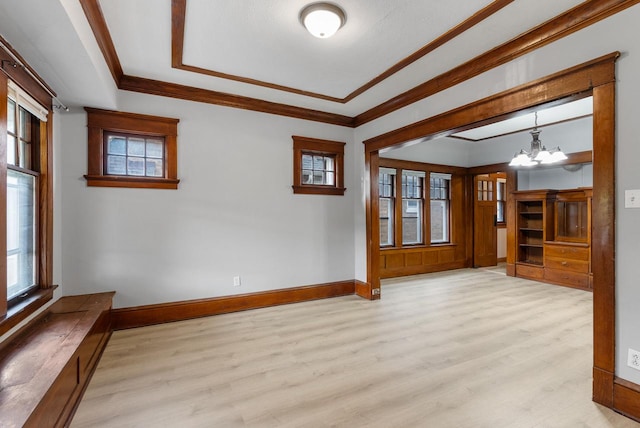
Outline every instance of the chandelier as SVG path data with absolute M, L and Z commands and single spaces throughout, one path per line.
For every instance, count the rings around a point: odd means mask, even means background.
M 526 151 L 525 149 L 521 149 L 520 152 L 515 154 L 508 166 L 535 166 L 541 164 L 553 164 L 567 159 L 567 157 L 559 147 L 549 150 L 548 151 L 539 138 L 541 131 L 537 129 L 538 123 L 538 116 L 536 111 L 534 128 L 529 132 L 532 136 L 532 140 L 530 144 L 530 151 Z

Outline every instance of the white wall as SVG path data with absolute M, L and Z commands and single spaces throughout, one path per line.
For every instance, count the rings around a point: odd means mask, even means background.
M 616 140 L 617 155 L 616 188 L 616 287 L 617 299 L 616 340 L 617 347 L 616 374 L 620 377 L 640 384 L 640 373 L 626 366 L 627 348 L 640 349 L 640 310 L 640 288 L 637 280 L 640 276 L 637 245 L 640 240 L 640 209 L 624 209 L 622 194 L 625 189 L 640 188 L 640 171 L 635 164 L 640 157 L 640 145 L 636 143 L 640 130 L 637 113 L 640 109 L 640 78 L 640 41 L 636 24 L 640 21 L 640 6 L 636 5 L 609 18 L 497 68 L 356 129 L 355 140 L 359 142 L 499 92 L 590 60 L 615 51 L 622 51 L 622 57 L 617 61 Z M 366 258 L 364 219 L 364 208 L 359 197 L 356 206 L 356 258 L 357 276 L 364 277 L 363 262 Z M 361 171 L 363 161 L 357 161 Z
M 88 187 L 82 176 L 86 174 L 87 144 L 86 116 L 83 110 L 62 115 L 60 147 L 62 194 L 62 233 L 63 281 L 66 294 L 88 293 L 115 290 L 114 307 L 123 307 L 260 291 L 354 279 L 353 198 L 356 193 L 353 170 L 349 167 L 345 182 L 347 189 L 346 196 L 294 195 L 292 191 L 292 134 L 348 142 L 344 162 L 353 164 L 352 129 L 241 110 L 139 94 L 121 92 L 118 110 L 179 118 L 178 159 L 179 190 L 124 189 Z M 234 288 L 232 278 L 241 275 L 243 285 Z

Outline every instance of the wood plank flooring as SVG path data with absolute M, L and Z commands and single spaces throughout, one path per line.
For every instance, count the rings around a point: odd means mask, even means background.
M 143 328 L 114 332 L 71 427 L 452 427 L 529 428 L 576 427 L 640 427 L 638 423 L 591 402 L 592 334 L 592 293 L 509 277 L 490 270 L 469 269 L 384 281 L 381 300 L 372 302 L 351 296 L 243 312 Z

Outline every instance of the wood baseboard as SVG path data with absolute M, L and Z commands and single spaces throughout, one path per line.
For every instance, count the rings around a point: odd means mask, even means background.
M 380 295 L 380 288 L 377 288 L 375 294 L 371 286 L 371 284 L 364 282 L 356 280 L 355 283 L 355 294 L 365 299 L 372 300 L 379 300 L 381 296 Z
M 618 378 L 616 378 L 614 384 L 613 408 L 618 412 L 635 420 L 640 422 L 640 385 Z
M 592 397 L 593 401 L 609 408 L 613 408 L 613 394 L 614 374 L 610 372 L 594 366 L 593 371 L 593 395 Z
M 202 317 L 280 305 L 354 294 L 356 290 L 356 280 L 351 280 L 344 281 L 246 294 L 167 303 L 116 309 L 112 310 L 112 322 L 114 330 L 119 330 Z

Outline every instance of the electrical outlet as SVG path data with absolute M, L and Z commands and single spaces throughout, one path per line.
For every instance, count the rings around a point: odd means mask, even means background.
M 234 276 L 233 279 L 233 286 L 237 286 L 235 287 L 241 286 L 241 280 L 240 276 Z
M 628 366 L 635 369 L 640 370 L 640 351 L 632 350 L 634 349 L 629 348 L 628 353 Z

